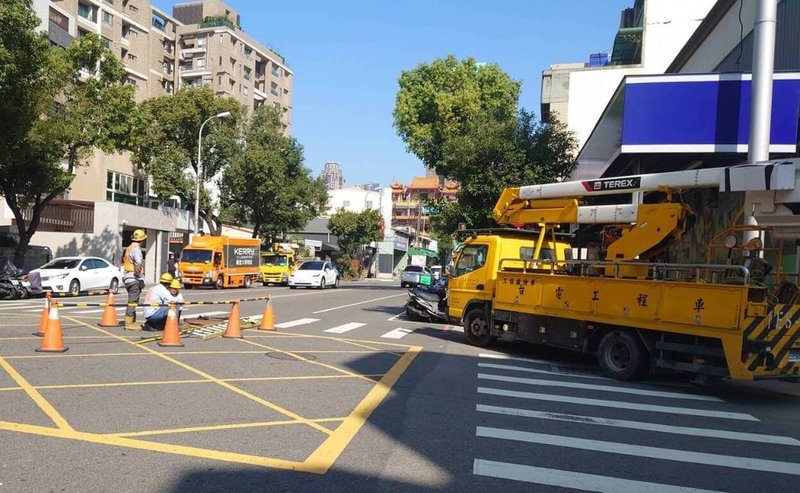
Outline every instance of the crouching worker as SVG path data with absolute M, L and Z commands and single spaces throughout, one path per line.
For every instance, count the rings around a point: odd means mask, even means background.
M 179 320 L 182 308 L 183 298 L 179 291 L 181 287 L 180 281 L 174 280 L 168 272 L 161 276 L 159 284 L 150 289 L 147 294 L 145 302 L 149 304 L 157 304 L 166 306 L 147 306 L 144 311 L 146 321 L 141 330 L 150 331 L 159 331 L 164 330 L 168 313 L 170 303 L 175 303 L 178 317 Z

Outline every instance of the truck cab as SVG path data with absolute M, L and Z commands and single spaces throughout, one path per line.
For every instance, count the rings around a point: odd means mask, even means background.
M 289 278 L 296 268 L 296 259 L 294 250 L 280 250 L 271 252 L 262 252 L 260 270 L 262 283 L 265 286 L 271 283 L 274 284 L 288 285 Z
M 520 230 L 499 228 L 491 230 L 476 231 L 466 236 L 455 257 L 453 265 L 448 268 L 449 316 L 453 319 L 462 321 L 469 311 L 476 308 L 490 309 L 499 267 L 524 269 L 526 260 L 541 260 L 541 264 L 533 263 L 535 267 L 544 270 L 551 270 L 561 262 L 572 259 L 572 245 L 553 234 L 548 237 L 541 231 Z

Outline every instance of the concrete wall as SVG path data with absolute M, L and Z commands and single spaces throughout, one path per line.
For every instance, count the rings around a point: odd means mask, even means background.
M 374 191 L 368 191 L 358 188 L 343 188 L 345 189 L 331 190 L 328 191 L 328 207 L 327 214 L 331 215 L 339 209 L 343 207 L 346 211 L 359 213 L 368 209 L 379 210 L 381 206 L 381 193 Z M 371 202 L 367 208 L 367 202 Z M 344 205 L 347 201 L 347 206 Z

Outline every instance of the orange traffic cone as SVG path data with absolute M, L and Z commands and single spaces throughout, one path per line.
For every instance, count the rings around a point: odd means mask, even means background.
M 166 322 L 162 339 L 158 344 L 159 346 L 166 347 L 183 347 L 184 345 L 180 339 L 180 334 L 177 319 L 177 313 L 174 305 L 172 302 L 169 306 Z
M 275 330 L 274 317 L 274 313 L 271 301 L 271 298 L 268 298 L 267 303 L 264 309 L 262 317 L 261 322 L 258 328 L 260 330 L 266 330 L 273 331 Z
M 68 348 L 64 347 L 63 336 L 60 321 L 58 314 L 58 304 L 54 303 L 49 309 L 47 326 L 43 337 L 42 344 L 35 352 L 56 352 L 61 353 L 67 351 Z
M 48 291 L 46 296 L 44 299 L 44 304 L 41 315 L 39 328 L 37 332 L 32 334 L 43 338 L 47 327 L 49 316 L 51 297 Z
M 114 296 L 112 291 L 109 291 L 107 298 L 106 303 L 101 320 L 98 324 L 98 326 L 103 327 L 118 327 L 119 324 L 114 305 Z
M 238 301 L 233 301 L 225 333 L 223 335 L 224 338 L 243 338 L 241 331 L 239 316 L 240 316 L 239 303 Z

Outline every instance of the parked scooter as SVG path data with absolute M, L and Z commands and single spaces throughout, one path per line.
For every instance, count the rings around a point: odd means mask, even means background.
M 448 323 L 449 319 L 448 315 L 447 278 L 442 278 L 433 285 L 428 287 L 419 285 L 409 290 L 409 298 L 405 306 L 406 317 L 412 321 L 422 321 Z
M 28 278 L 21 269 L 17 269 L 11 261 L 7 261 L 0 276 L 0 300 L 22 299 L 26 298 L 32 294 L 41 294 L 42 290 L 40 281 L 38 275 L 33 275 L 33 283 Z

